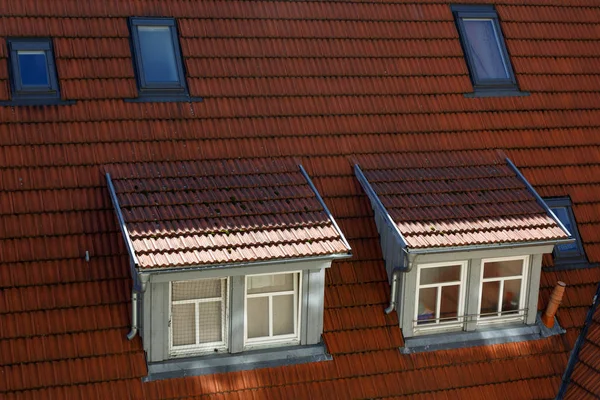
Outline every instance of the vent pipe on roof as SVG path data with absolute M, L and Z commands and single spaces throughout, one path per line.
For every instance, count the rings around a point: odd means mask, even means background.
M 562 300 L 565 289 L 566 284 L 562 281 L 558 281 L 551 295 L 546 309 L 542 317 L 542 321 L 546 327 L 551 328 L 554 326 L 554 318 L 557 310 Z

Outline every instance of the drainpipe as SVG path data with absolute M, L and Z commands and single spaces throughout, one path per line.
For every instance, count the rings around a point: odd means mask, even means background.
M 384 310 L 386 314 L 390 314 L 395 308 L 396 299 L 397 295 L 397 288 L 399 277 L 399 276 L 402 271 L 400 268 L 396 268 L 393 270 L 392 277 L 392 282 L 390 296 L 390 303 L 388 307 Z
M 138 329 L 138 304 L 139 292 L 132 288 L 132 299 L 131 303 L 132 311 L 131 329 L 127 336 L 127 340 L 131 340 L 137 335 Z
M 550 299 L 546 309 L 541 319 L 544 325 L 548 328 L 552 328 L 554 325 L 554 318 L 557 310 L 562 300 L 565 289 L 566 284 L 562 281 L 558 281 L 550 297 Z

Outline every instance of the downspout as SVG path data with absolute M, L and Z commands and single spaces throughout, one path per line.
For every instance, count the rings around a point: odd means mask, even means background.
M 392 282 L 390 294 L 390 302 L 388 307 L 384 310 L 386 314 L 390 314 L 395 308 L 396 299 L 397 295 L 397 288 L 399 276 L 403 269 L 399 268 L 395 268 L 393 271 L 392 276 Z
M 137 335 L 138 329 L 138 304 L 139 292 L 132 287 L 132 292 L 131 309 L 132 313 L 131 322 L 131 330 L 127 335 L 127 339 L 131 341 Z

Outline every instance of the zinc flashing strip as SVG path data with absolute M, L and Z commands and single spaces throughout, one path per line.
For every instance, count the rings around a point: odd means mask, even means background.
M 127 230 L 123 215 L 121 211 L 120 206 L 113 183 L 110 175 L 107 171 L 106 175 L 107 183 L 111 199 L 116 212 L 122 234 L 126 243 L 127 248 L 134 265 L 134 266 L 138 267 L 139 263 L 134 250 L 132 242 Z
M 542 198 L 524 176 L 512 161 L 507 157 L 505 159 L 510 168 L 515 172 L 517 176 L 526 186 L 528 190 L 535 198 L 537 202 L 546 212 L 561 228 L 565 232 L 566 232 L 570 240 L 566 243 L 572 243 L 576 240 L 571 233 L 556 216 L 553 212 L 548 206 Z
M 387 211 L 387 210 L 380 200 L 376 193 L 364 175 L 359 165 L 355 163 L 354 168 L 355 174 L 359 182 L 365 191 L 370 200 L 372 205 L 376 207 L 380 213 L 384 216 L 384 218 L 387 223 L 392 229 L 396 234 L 400 240 L 403 248 L 408 248 L 407 242 L 397 226 Z
M 332 214 L 328 208 L 320 194 L 316 188 L 310 177 L 304 168 L 300 163 L 298 166 L 302 174 L 316 196 L 334 227 L 339 234 L 342 241 L 350 253 L 352 250 L 350 246 L 343 233 L 339 227 Z

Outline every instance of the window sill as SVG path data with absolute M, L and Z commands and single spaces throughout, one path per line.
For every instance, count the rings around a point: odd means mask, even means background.
M 148 364 L 148 375 L 141 380 L 145 382 L 188 376 L 195 376 L 244 370 L 291 365 L 313 362 L 327 361 L 333 359 L 326 351 L 324 344 L 315 345 L 282 347 L 261 350 L 247 351 L 242 353 L 213 355 L 181 359 L 176 359 Z
M 518 89 L 509 90 L 503 89 L 478 89 L 471 93 L 465 93 L 463 97 L 470 98 L 475 98 L 498 97 L 525 97 L 531 94 L 528 92 L 519 91 Z
M 16 100 L 4 101 L 0 101 L 0 106 L 18 107 L 23 106 L 47 106 L 68 105 L 72 105 L 77 104 L 75 100 L 49 99 L 14 99 Z
M 128 98 L 124 99 L 125 102 L 130 103 L 142 103 L 165 102 L 203 102 L 203 97 L 178 96 L 161 96 L 155 95 L 157 96 L 141 96 L 137 98 Z
M 405 338 L 405 347 L 400 348 L 401 353 L 406 354 L 471 347 L 535 340 L 542 339 L 551 336 L 567 332 L 560 327 L 556 318 L 554 327 L 550 329 L 545 327 L 540 319 L 542 313 L 538 312 L 535 325 L 525 325 L 521 323 L 514 323 L 501 327 L 495 326 L 490 326 L 480 327 L 477 331 L 467 332 L 463 331 L 459 332 L 439 334 L 435 334 Z

